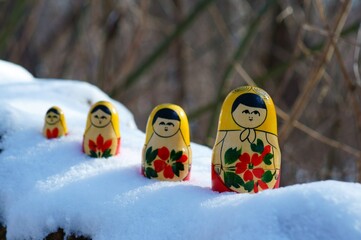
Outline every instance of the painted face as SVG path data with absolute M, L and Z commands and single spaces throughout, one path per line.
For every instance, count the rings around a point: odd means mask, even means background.
M 48 112 L 50 113 L 46 114 L 46 120 L 47 124 L 52 125 L 53 125 L 60 121 L 60 116 L 57 114 L 53 112 Z
M 240 103 L 232 114 L 232 116 L 234 120 L 237 124 L 238 125 L 245 128 L 255 128 L 260 126 L 265 121 L 267 113 L 267 109 L 251 107 L 241 104 Z
M 98 110 L 91 114 L 91 123 L 96 127 L 101 128 L 106 126 L 110 123 L 111 119 L 111 115 L 108 114 L 99 109 L 100 110 Z
M 158 117 L 154 124 L 153 125 L 154 132 L 158 135 L 162 137 L 170 137 L 176 134 L 180 127 L 180 121 L 176 120 L 169 119 L 163 118 Z

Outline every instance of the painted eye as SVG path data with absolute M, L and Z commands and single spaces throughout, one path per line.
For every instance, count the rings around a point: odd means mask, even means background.
M 165 122 L 160 122 L 159 125 L 165 125 Z
M 256 110 L 251 113 L 259 116 L 260 116 L 260 112 Z
M 51 119 L 51 116 L 49 115 L 48 114 L 47 118 Z
M 103 120 L 108 118 L 106 116 L 102 116 L 101 119 L 103 119 Z
M 97 119 L 99 119 L 99 116 L 97 115 L 93 116 Z
M 174 124 L 170 122 L 169 123 L 168 121 L 167 126 L 173 126 L 174 128 Z
M 250 114 L 249 110 L 246 110 L 242 111 L 242 113 L 249 114 Z

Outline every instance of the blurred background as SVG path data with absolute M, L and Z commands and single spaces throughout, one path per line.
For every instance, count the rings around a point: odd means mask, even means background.
M 282 154 L 282 185 L 287 185 L 327 179 L 361 182 L 361 81 L 360 77 L 361 17 L 361 1 L 338 0 L 127 0 L 0 0 L 0 58 L 23 66 L 38 78 L 56 78 L 86 81 L 99 87 L 113 98 L 121 102 L 132 111 L 139 128 L 144 131 L 148 115 L 156 105 L 167 102 L 178 104 L 187 112 L 190 121 L 192 141 L 212 147 L 215 139 L 220 108 L 225 97 L 232 89 L 244 85 L 256 85 L 266 90 L 272 97 L 277 107 L 279 138 Z

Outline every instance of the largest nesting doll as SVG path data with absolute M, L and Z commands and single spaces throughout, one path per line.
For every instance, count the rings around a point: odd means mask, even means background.
M 234 90 L 226 97 L 221 110 L 216 141 L 213 148 L 212 161 L 212 189 L 219 192 L 232 191 L 242 193 L 256 193 L 262 190 L 276 188 L 279 186 L 281 157 L 277 134 L 277 123 L 275 107 L 271 98 L 264 90 L 256 87 L 244 86 Z
M 146 130 L 146 139 L 142 154 L 142 173 L 149 178 L 155 178 L 159 180 L 176 181 L 188 180 L 190 176 L 192 158 L 191 154 L 190 141 L 189 126 L 187 116 L 181 107 L 173 104 L 161 104 L 154 108 L 148 119 Z
M 83 151 L 88 155 L 95 158 L 107 158 L 118 154 L 120 146 L 120 138 L 119 119 L 118 114 L 114 106 L 110 102 L 104 101 L 99 101 L 92 106 L 88 114 L 87 120 L 86 127 L 83 138 Z

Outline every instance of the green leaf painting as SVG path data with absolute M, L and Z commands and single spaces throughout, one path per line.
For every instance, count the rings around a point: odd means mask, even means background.
M 94 158 L 98 158 L 98 156 L 96 152 L 92 150 L 90 150 L 90 157 Z
M 146 177 L 150 178 L 154 178 L 158 177 L 158 174 L 157 173 L 153 168 L 149 167 L 145 169 L 145 173 Z
M 271 165 L 272 163 L 271 159 L 272 160 L 274 156 L 272 153 L 269 153 L 264 157 L 263 162 L 267 165 Z
M 107 158 L 112 156 L 110 147 L 109 149 L 106 149 L 102 155 L 102 157 L 103 157 Z
M 239 157 L 241 154 L 241 149 L 239 150 L 236 149 L 238 148 L 229 148 L 225 153 L 225 163 L 228 164 L 232 164 L 236 161 L 237 161 Z
M 254 143 L 251 144 L 251 148 L 253 152 L 258 152 L 256 153 L 262 154 L 262 153 L 264 149 L 264 145 L 262 140 L 261 139 L 257 139 L 257 143 L 256 144 Z
M 177 152 L 176 152 L 173 158 L 173 160 L 179 160 L 183 154 L 183 151 L 179 151 Z
M 238 175 L 233 172 L 224 172 L 224 175 L 225 185 L 229 188 L 233 186 L 233 187 L 238 188 L 244 185 L 244 182 L 242 178 Z
M 250 181 L 245 183 L 244 185 L 244 189 L 248 191 L 249 192 L 251 192 L 254 188 L 254 181 L 252 180 Z
M 184 166 L 183 163 L 179 162 L 176 162 L 176 163 L 172 165 L 172 169 L 175 175 L 179 177 L 180 173 L 180 171 L 183 171 L 184 170 Z
M 152 147 L 151 147 L 147 149 L 146 154 L 146 162 L 149 164 L 151 164 L 155 159 L 158 153 L 158 149 L 156 149 L 153 151 L 152 152 Z
M 272 181 L 273 177 L 273 175 L 271 171 L 269 170 L 265 172 L 262 176 L 262 181 L 266 183 L 268 183 Z

